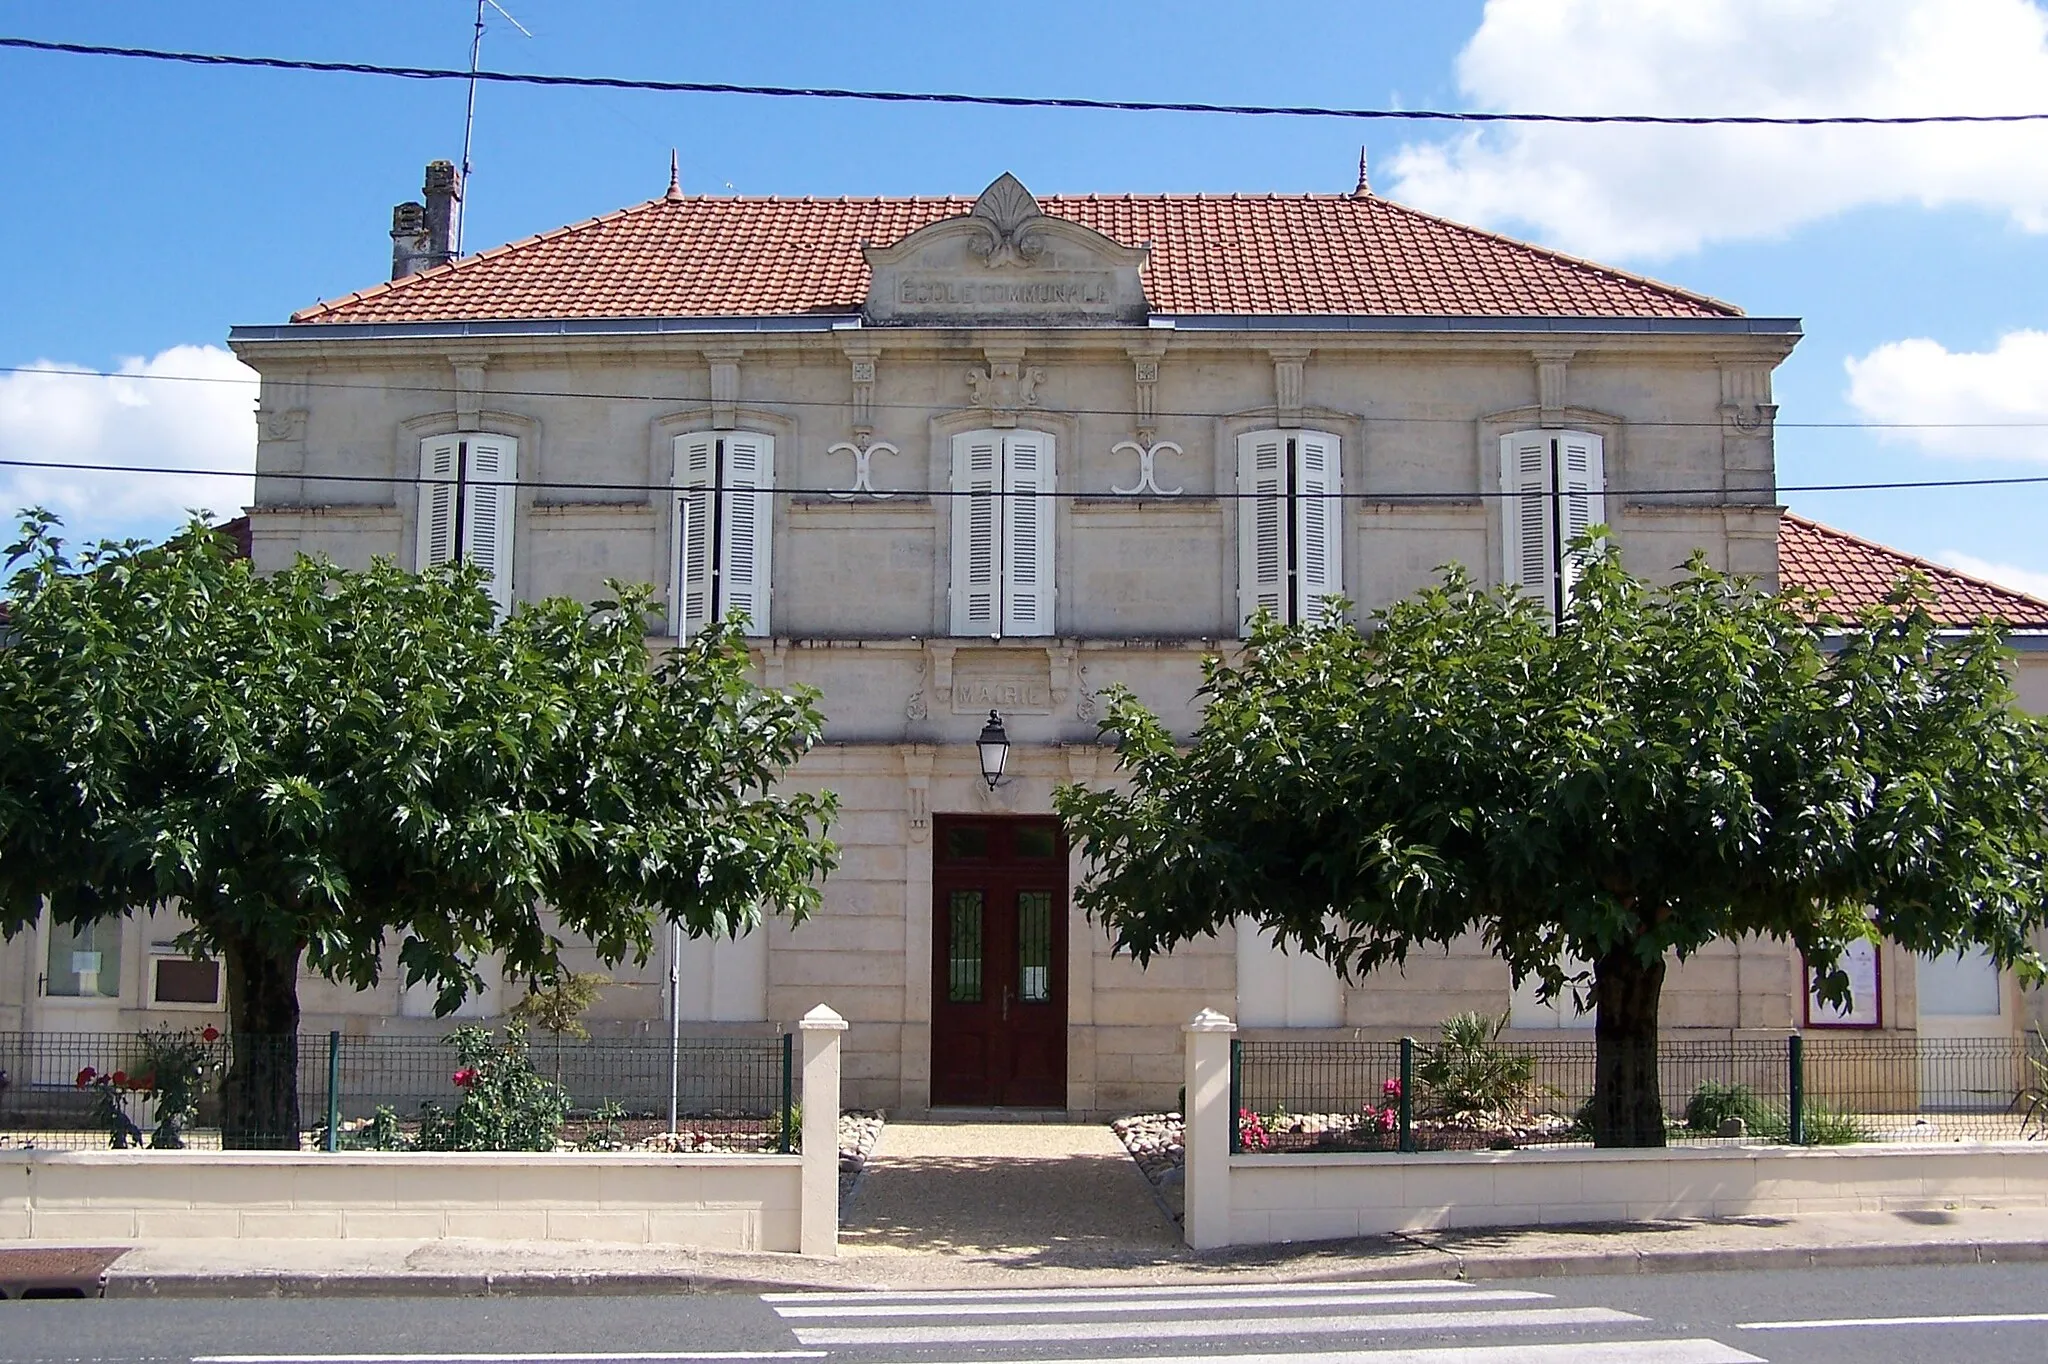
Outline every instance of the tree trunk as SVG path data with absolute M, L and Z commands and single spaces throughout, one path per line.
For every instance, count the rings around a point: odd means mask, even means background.
M 300 948 L 280 952 L 246 937 L 228 937 L 221 943 L 226 964 L 232 1059 L 222 1090 L 222 1146 L 231 1149 L 298 1149 L 301 1129 L 298 1088 L 298 1033 L 300 1018 L 296 989 Z
M 1595 1145 L 1601 1147 L 1662 1147 L 1666 1143 L 1658 1065 L 1658 1012 L 1666 965 L 1661 957 L 1646 965 L 1631 946 L 1621 946 L 1596 962 L 1593 993 L 1596 1005 L 1596 1070 L 1590 1117 Z

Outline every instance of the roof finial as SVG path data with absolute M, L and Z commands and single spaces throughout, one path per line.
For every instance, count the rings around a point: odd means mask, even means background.
M 679 200 L 683 197 L 679 177 L 679 162 L 676 149 L 672 148 L 671 157 L 670 180 L 664 198 L 669 201 Z
M 1362 144 L 1360 148 L 1357 181 L 1353 194 L 1358 197 L 1368 196 L 1372 193 L 1369 182 L 1366 147 Z

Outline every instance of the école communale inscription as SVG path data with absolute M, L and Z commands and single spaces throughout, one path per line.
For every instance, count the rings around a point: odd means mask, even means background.
M 916 307 L 1104 307 L 1116 303 L 1115 278 L 1107 272 L 997 281 L 908 275 L 898 281 L 896 300 L 901 305 Z

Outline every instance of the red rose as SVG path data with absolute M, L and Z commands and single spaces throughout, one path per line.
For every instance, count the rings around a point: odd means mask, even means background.
M 111 1084 L 117 1088 L 125 1088 L 128 1084 L 128 1078 L 125 1071 L 117 1070 L 108 1077 Z
M 83 1068 L 78 1072 L 75 1082 L 76 1087 L 82 1089 L 91 1084 L 98 1075 L 93 1067 L 88 1066 Z
M 479 1078 L 477 1070 L 473 1067 L 465 1067 L 456 1071 L 451 1078 L 453 1083 L 458 1087 L 467 1088 L 473 1086 Z
M 151 1072 L 135 1082 L 135 1089 L 146 1091 L 152 1091 L 156 1088 L 155 1073 Z
M 217 1041 L 221 1035 L 218 1029 L 210 1024 L 203 1029 L 201 1036 L 202 1041 L 209 1043 Z

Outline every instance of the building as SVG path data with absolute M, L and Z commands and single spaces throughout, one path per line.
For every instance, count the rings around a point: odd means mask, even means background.
M 1513 1008 L 1517 1028 L 1573 1027 L 1570 1010 L 1511 996 L 1506 968 L 1474 945 L 1351 985 L 1248 936 L 1194 944 L 1140 971 L 1068 908 L 1078 864 L 1048 814 L 1055 785 L 1104 776 L 1097 696 L 1118 683 L 1186 726 L 1203 656 L 1229 646 L 1258 606 L 1299 617 L 1336 592 L 1369 609 L 1412 593 L 1451 560 L 1547 596 L 1558 590 L 1570 530 L 1604 520 L 1637 572 L 1667 573 L 1697 547 L 1724 569 L 1848 586 L 1883 580 L 1900 556 L 1781 513 L 1774 486 L 1772 371 L 1799 340 L 1799 324 L 1445 221 L 1357 189 L 1336 195 L 1046 197 L 1003 174 L 976 198 L 814 200 L 687 196 L 680 192 L 454 261 L 445 249 L 459 189 L 442 166 L 394 220 L 394 279 L 231 337 L 263 379 L 251 554 L 266 569 L 304 552 L 426 566 L 465 553 L 489 566 L 502 604 L 559 593 L 593 598 L 610 577 L 657 583 L 669 604 L 664 639 L 744 609 L 763 682 L 819 688 L 828 734 L 792 780 L 840 793 L 844 860 L 816 920 L 681 949 L 683 1017 L 694 1027 L 745 1029 L 828 1001 L 848 1018 L 849 1101 L 898 1109 L 987 1104 L 1112 1111 L 1171 1102 L 1180 1075 L 1180 1023 L 1213 1005 L 1257 1028 L 1417 1030 L 1456 1010 Z M 90 941 L 12 945 L 0 965 L 25 1026 L 130 1026 L 148 1008 L 201 1007 L 218 974 L 159 950 L 172 934 L 139 922 Z M 1773 1036 L 1806 1021 L 1800 965 L 1778 944 L 1726 944 L 1673 971 L 1663 1017 L 1676 1033 Z M 308 1029 L 432 1030 L 431 997 L 392 982 L 360 996 L 312 981 L 302 991 Z M 665 963 L 623 968 L 597 1012 L 610 1031 L 662 1028 Z M 1961 618 L 1982 608 L 2030 630 L 2048 627 L 2048 607 L 1941 570 Z M 1871 967 L 1882 1027 L 1925 1027 L 1910 963 Z M 2019 996 L 1959 964 L 1969 1028 L 2016 1027 Z M 1003 781 L 984 782 L 975 743 L 993 710 L 1012 744 Z M 495 1013 L 496 991 L 464 1011 Z

